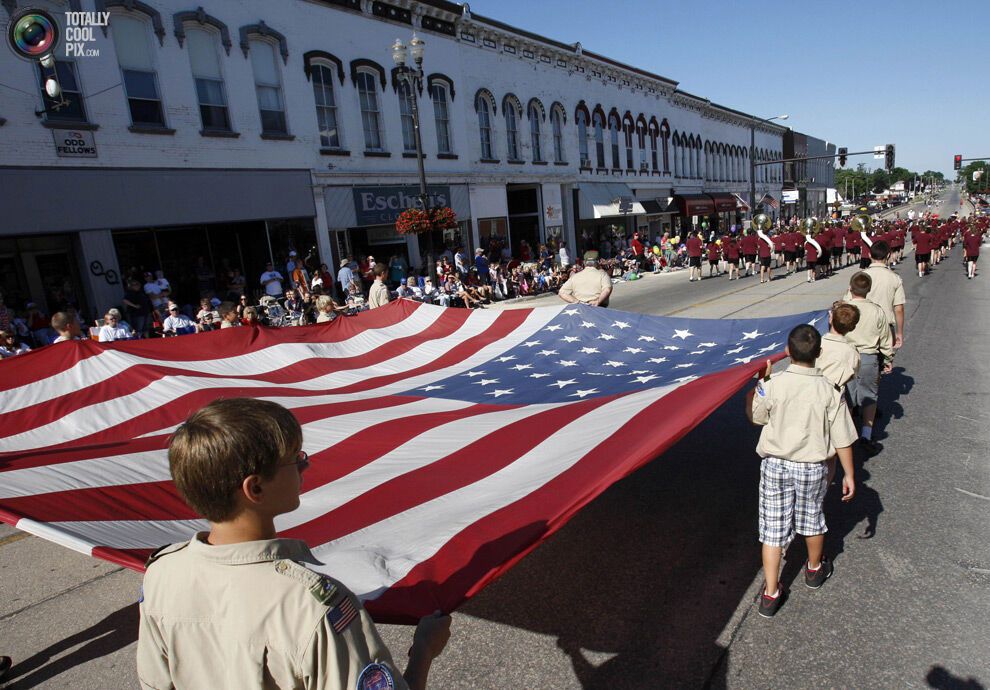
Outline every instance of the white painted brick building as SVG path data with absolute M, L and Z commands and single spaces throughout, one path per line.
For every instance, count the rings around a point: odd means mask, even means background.
M 163 267 L 192 301 L 213 275 L 237 265 L 254 284 L 268 257 L 281 265 L 290 247 L 304 254 L 313 247 L 331 270 L 346 253 L 402 254 L 419 266 L 418 241 L 395 234 L 393 217 L 418 189 L 417 168 L 391 57 L 391 43 L 416 33 L 426 41 L 423 92 L 417 93 L 429 191 L 457 212 L 463 227 L 442 239 L 474 248 L 501 236 L 518 256 L 520 243 L 564 239 L 579 249 L 640 229 L 654 234 L 711 215 L 710 222 L 735 223 L 739 198 L 748 199 L 751 126 L 759 159 L 779 159 L 785 129 L 685 92 L 673 80 L 473 14 L 468 7 L 439 0 L 379 2 L 368 0 L 205 0 L 202 8 L 176 0 L 38 0 L 30 6 L 48 10 L 61 27 L 68 11 L 110 12 L 109 29 L 96 28 L 90 47 L 100 55 L 67 60 L 57 69 L 70 105 L 54 111 L 42 92 L 42 67 L 0 49 L 0 186 L 5 212 L 0 219 L 0 260 L 9 272 L 3 290 L 53 307 L 67 289 L 94 314 L 121 299 L 120 276 L 131 268 Z M 771 166 L 757 168 L 757 197 L 780 197 L 782 170 Z M 66 157 L 55 150 L 72 132 L 95 157 Z M 4 0 L 0 22 L 24 8 L 24 2 Z M 491 150 L 483 150 L 482 119 L 487 111 Z M 201 255 L 210 268 L 197 274 L 192 266 Z M 71 286 L 54 284 L 50 272 L 60 272 Z M 437 125 L 437 112 L 446 104 L 446 128 Z M 515 145 L 506 108 L 514 109 Z M 539 156 L 533 143 L 534 119 L 538 126 Z

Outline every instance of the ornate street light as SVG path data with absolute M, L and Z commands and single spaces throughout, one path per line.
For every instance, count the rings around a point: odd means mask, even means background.
M 407 47 L 400 39 L 396 39 L 392 47 L 392 56 L 397 68 L 397 78 L 407 86 L 413 125 L 420 190 L 419 199 L 424 210 L 430 210 L 430 201 L 427 189 L 421 138 L 417 94 L 422 85 L 424 74 L 422 67 L 425 49 L 425 42 L 414 33 Z M 428 274 L 434 286 L 437 285 L 436 267 L 433 254 L 433 235 L 432 230 L 427 233 L 427 262 Z M 407 64 L 411 56 L 414 66 Z

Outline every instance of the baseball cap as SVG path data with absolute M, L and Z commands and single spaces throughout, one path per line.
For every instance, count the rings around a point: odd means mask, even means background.
M 593 261 L 598 261 L 599 257 L 599 252 L 597 251 L 591 250 L 584 253 L 584 262 Z
M 294 250 L 293 250 L 289 252 L 289 255 L 290 257 L 297 256 L 297 252 Z

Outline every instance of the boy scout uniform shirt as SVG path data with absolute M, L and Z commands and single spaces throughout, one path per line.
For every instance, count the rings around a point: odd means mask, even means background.
M 867 299 L 852 299 L 847 302 L 859 310 L 860 318 L 855 328 L 844 336 L 846 341 L 857 349 L 860 355 L 881 353 L 887 362 L 894 358 L 893 339 L 889 321 L 883 309 L 871 300 Z
M 849 343 L 844 336 L 828 332 L 822 338 L 822 353 L 816 361 L 815 365 L 826 379 L 840 388 L 840 392 L 844 389 L 849 380 L 856 376 L 860 365 L 860 355 L 856 348 Z
M 137 670 L 142 689 L 183 689 L 238 690 L 280 688 L 354 690 L 362 671 L 373 662 L 387 667 L 397 688 L 408 688 L 370 618 L 354 595 L 338 582 L 306 568 L 296 561 L 318 563 L 304 542 L 290 539 L 275 539 L 216 546 L 205 543 L 206 533 L 201 533 L 186 543 L 172 545 L 152 556 L 144 578 L 137 656 Z
M 887 267 L 883 265 L 872 264 L 864 271 L 870 276 L 872 283 L 870 291 L 866 296 L 870 301 L 878 305 L 883 309 L 889 324 L 895 324 L 894 306 L 905 305 L 906 300 L 902 279 Z M 844 300 L 848 301 L 852 299 L 852 293 L 847 290 Z
M 835 454 L 835 449 L 851 446 L 857 440 L 857 432 L 841 394 L 831 382 L 824 378 L 818 369 L 792 365 L 769 381 L 760 381 L 753 397 L 752 414 L 754 423 L 763 426 L 756 451 L 762 457 L 771 456 L 789 461 L 813 463 L 824 461 Z
M 594 305 L 603 290 L 611 287 L 611 280 L 605 272 L 596 268 L 587 267 L 571 276 L 559 289 L 559 294 L 569 295 L 575 297 L 579 302 Z

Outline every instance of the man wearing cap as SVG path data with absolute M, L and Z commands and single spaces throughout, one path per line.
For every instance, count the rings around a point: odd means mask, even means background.
M 290 250 L 289 255 L 286 266 L 286 274 L 291 276 L 296 267 L 296 263 L 298 254 L 295 250 Z
M 354 275 L 350 265 L 351 259 L 349 257 L 341 260 L 339 265 L 340 267 L 337 274 L 336 280 L 340 286 L 342 298 L 346 298 L 349 292 L 350 286 L 354 279 Z
M 612 289 L 611 280 L 605 271 L 597 268 L 599 253 L 595 251 L 589 251 L 584 254 L 584 269 L 573 274 L 560 288 L 558 294 L 560 298 L 569 303 L 581 303 L 596 306 L 607 307 Z

